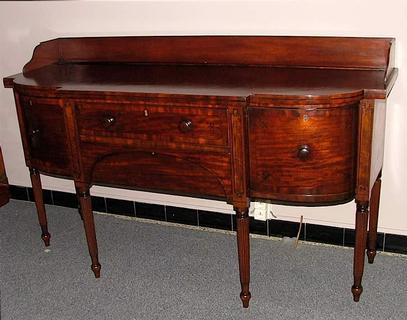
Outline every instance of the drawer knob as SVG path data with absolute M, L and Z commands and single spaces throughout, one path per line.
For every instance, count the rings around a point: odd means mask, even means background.
M 309 157 L 311 152 L 311 148 L 307 145 L 301 145 L 298 149 L 297 153 L 297 157 L 301 160 L 307 160 Z
M 105 128 L 108 128 L 112 126 L 116 121 L 116 119 L 112 116 L 108 116 L 103 119 L 103 124 Z
M 191 120 L 187 119 L 182 119 L 179 124 L 179 128 L 181 132 L 185 133 L 189 132 L 193 130 L 193 124 Z

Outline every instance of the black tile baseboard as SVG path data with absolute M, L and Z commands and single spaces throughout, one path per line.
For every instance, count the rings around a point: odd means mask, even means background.
M 217 213 L 199 210 L 152 204 L 92 196 L 92 204 L 95 211 L 129 216 L 133 216 L 155 220 L 159 220 L 183 224 L 227 230 L 236 230 L 236 226 L 235 215 Z M 354 247 L 355 231 L 352 229 L 318 225 L 308 223 L 303 225 L 300 235 L 300 240 Z M 299 223 L 272 219 L 265 221 L 254 220 L 251 216 L 250 221 L 250 232 L 254 234 L 258 234 L 266 236 L 285 237 L 296 237 L 299 229 Z M 407 254 L 407 236 L 379 232 L 377 242 L 377 250 L 381 251 Z M 50 190 L 44 190 L 44 203 L 73 208 L 78 208 L 78 203 L 77 198 L 75 194 Z M 11 198 L 17 200 L 34 201 L 32 188 L 13 185 L 10 185 Z
M 29 188 L 12 185 L 9 186 L 10 194 L 11 198 L 16 200 L 20 200 L 29 201 L 28 190 L 32 188 Z
M 50 190 L 43 190 L 43 200 L 45 204 L 54 204 L 53 199 L 52 191 Z M 34 196 L 32 188 L 27 188 L 28 194 L 28 200 L 32 202 L 34 202 Z
M 294 222 L 280 220 L 276 220 L 272 219 L 273 220 L 269 220 L 269 236 L 280 237 L 285 237 L 296 238 L 301 224 Z M 301 230 L 299 240 L 305 240 L 305 234 L 304 229 L 305 224 L 303 224 Z
M 384 247 L 384 251 L 389 252 L 400 253 L 407 254 L 407 238 L 406 236 L 390 234 L 385 234 Z
M 231 214 L 224 214 L 213 212 L 198 210 L 199 224 L 199 226 L 204 227 L 219 229 L 227 230 L 232 231 L 232 218 L 233 218 Z
M 344 245 L 344 228 L 335 227 L 311 224 L 306 224 L 306 239 L 313 242 L 324 243 L 332 244 L 342 246 Z
M 106 208 L 108 213 L 110 213 L 127 216 L 133 217 L 137 216 L 135 214 L 134 203 L 135 202 L 131 201 L 116 199 L 106 198 Z
M 260 220 L 256 220 L 252 217 L 250 217 L 250 223 L 249 227 L 250 233 L 261 235 L 269 236 L 268 226 L 269 222 L 268 220 L 264 221 Z M 236 216 L 234 216 L 235 218 L 234 224 L 236 225 Z
M 194 209 L 183 208 L 170 206 L 166 206 L 166 217 L 168 222 L 171 222 L 185 224 L 189 225 L 198 226 L 198 210 Z
M 107 212 L 106 205 L 106 200 L 104 197 L 92 196 L 91 197 L 92 203 L 92 207 L 94 211 L 106 213 Z
M 355 244 L 355 230 L 353 229 L 344 228 L 344 246 L 346 246 L 353 247 Z M 378 232 L 377 237 L 377 250 L 380 251 L 384 251 L 384 233 Z M 406 248 L 407 250 L 407 245 Z
M 74 208 L 78 208 L 78 200 L 76 195 L 71 193 L 56 191 L 52 191 L 53 204 L 59 206 Z
M 147 203 L 135 202 L 136 217 L 150 219 L 162 221 L 166 221 L 165 208 L 163 205 L 151 204 Z

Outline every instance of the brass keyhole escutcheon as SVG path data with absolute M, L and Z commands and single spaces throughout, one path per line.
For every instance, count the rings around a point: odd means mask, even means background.
M 193 130 L 193 124 L 191 120 L 187 119 L 182 119 L 179 124 L 179 130 L 184 133 L 185 133 L 189 132 Z
M 105 128 L 108 128 L 114 125 L 116 121 L 115 117 L 111 116 L 106 116 L 103 120 L 103 124 Z

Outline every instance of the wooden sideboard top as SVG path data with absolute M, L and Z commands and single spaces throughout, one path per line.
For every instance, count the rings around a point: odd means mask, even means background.
M 198 37 L 129 37 L 63 38 L 42 42 L 36 49 L 31 60 L 24 68 L 24 73 L 4 78 L 5 87 L 33 87 L 54 90 L 62 94 L 72 91 L 95 92 L 105 92 L 140 94 L 197 95 L 233 98 L 237 100 L 265 96 L 293 98 L 344 97 L 360 95 L 371 98 L 384 98 L 389 94 L 398 72 L 393 65 L 393 38 L 285 37 L 208 36 Z

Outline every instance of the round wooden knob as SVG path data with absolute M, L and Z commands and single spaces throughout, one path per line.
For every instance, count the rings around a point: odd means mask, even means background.
M 311 151 L 310 147 L 307 145 L 301 145 L 298 149 L 297 153 L 297 157 L 302 160 L 305 160 L 309 158 Z
M 193 130 L 193 124 L 191 120 L 187 119 L 182 119 L 179 124 L 179 128 L 181 132 L 185 133 L 189 132 Z
M 112 126 L 116 121 L 116 119 L 112 116 L 108 116 L 103 119 L 103 124 L 105 128 L 108 128 Z

